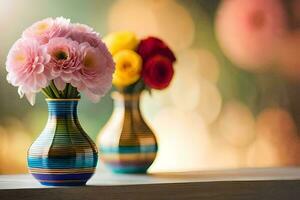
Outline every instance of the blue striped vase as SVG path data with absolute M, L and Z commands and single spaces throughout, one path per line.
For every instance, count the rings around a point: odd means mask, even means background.
M 43 131 L 30 148 L 28 152 L 28 165 L 30 173 L 43 185 L 56 186 L 74 186 L 85 185 L 94 173 L 97 164 L 98 156 L 97 148 L 95 144 L 83 130 L 77 118 L 77 109 L 78 99 L 47 99 L 49 115 L 47 124 Z
M 140 93 L 132 94 L 123 94 L 115 92 L 111 95 L 114 100 L 114 111 L 109 121 L 100 132 L 98 138 L 98 142 L 100 154 L 100 158 L 114 173 L 146 173 L 148 168 L 149 168 L 155 159 L 158 147 L 157 144 L 156 139 L 152 131 L 144 120 L 141 114 L 139 105 Z

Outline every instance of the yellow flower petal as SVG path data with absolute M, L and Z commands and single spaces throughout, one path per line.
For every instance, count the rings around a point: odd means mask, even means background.
M 123 31 L 122 32 L 118 32 L 112 33 L 103 38 L 104 43 L 106 44 L 109 50 L 112 55 L 116 54 L 118 51 L 126 49 L 133 50 L 135 50 L 139 42 L 136 36 L 133 32 Z
M 120 88 L 128 86 L 132 84 L 137 81 L 140 77 L 142 68 L 142 58 L 135 52 L 131 50 L 122 50 L 118 52 L 113 56 L 113 59 L 116 64 L 115 68 L 116 67 L 115 71 L 113 75 L 113 83 L 115 86 Z

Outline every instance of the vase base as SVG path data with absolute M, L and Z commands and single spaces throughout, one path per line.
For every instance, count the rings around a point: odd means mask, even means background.
M 86 181 L 82 182 L 55 182 L 57 183 L 53 182 L 42 182 L 40 181 L 41 184 L 45 186 L 84 186 L 86 185 Z
M 133 170 L 119 169 L 112 169 L 113 172 L 117 174 L 147 174 L 147 170 L 137 170 L 131 171 Z
M 93 173 L 73 174 L 42 174 L 32 173 L 32 174 L 42 185 L 49 186 L 82 186 L 86 185 L 86 182 L 90 179 L 93 174 Z
M 149 166 L 142 167 L 138 167 L 128 166 L 120 167 L 112 166 L 108 165 L 109 169 L 113 172 L 119 174 L 146 174 L 149 167 Z

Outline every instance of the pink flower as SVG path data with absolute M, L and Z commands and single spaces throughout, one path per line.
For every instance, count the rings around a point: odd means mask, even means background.
M 49 81 L 54 81 L 56 88 L 48 88 L 43 90 L 50 98 L 73 98 L 72 94 L 65 94 L 61 93 L 57 94 L 54 90 L 64 90 L 68 82 L 73 86 L 77 87 L 78 91 L 85 93 L 92 101 L 96 102 L 110 89 L 114 70 L 114 65 L 112 57 L 107 48 L 98 35 L 91 27 L 81 24 L 70 24 L 70 20 L 60 17 L 55 19 L 49 18 L 45 19 L 34 24 L 23 32 L 22 38 L 15 43 L 8 54 L 6 66 L 8 72 L 7 79 L 12 85 L 17 86 L 20 96 L 26 95 L 31 104 L 34 103 L 36 93 L 49 86 Z
M 78 89 L 78 91 L 82 92 L 87 95 L 90 100 L 94 102 L 98 102 L 103 95 L 111 88 L 112 79 L 112 75 L 114 71 L 114 63 L 109 53 L 107 48 L 104 46 L 96 48 L 92 47 L 89 43 L 82 43 L 80 46 L 81 54 L 83 55 L 83 59 L 81 67 L 77 72 L 76 70 L 75 74 L 76 78 L 71 81 L 71 84 Z
M 57 77 L 54 80 L 56 86 L 59 90 L 63 90 L 65 87 L 66 83 L 69 83 L 73 77 L 73 72 L 74 72 L 80 68 L 80 65 L 82 61 L 82 56 L 80 51 L 78 42 L 69 39 L 57 37 L 58 38 L 52 38 L 47 45 L 47 51 L 50 56 L 51 54 L 51 59 L 48 65 L 51 69 L 51 72 L 52 76 Z
M 55 18 L 57 19 L 47 18 L 45 19 L 35 23 L 23 32 L 23 33 L 22 37 L 34 39 L 38 40 L 41 44 L 46 44 L 51 38 L 58 37 L 66 37 L 70 35 L 72 28 L 70 24 L 70 20 L 62 17 Z
M 93 29 L 86 25 L 79 24 L 75 24 L 73 27 L 72 34 L 71 32 L 70 38 L 78 42 L 78 43 L 82 43 L 86 42 L 90 44 L 93 47 L 98 47 L 103 42 L 101 42 L 99 34 L 93 31 Z
M 216 33 L 222 49 L 228 58 L 240 67 L 247 70 L 254 71 L 258 71 L 265 70 L 273 61 L 274 52 L 276 41 L 285 33 L 287 24 L 285 12 L 281 0 L 224 0 L 219 8 L 216 20 Z
M 76 23 L 77 24 L 73 24 L 72 29 L 72 31 L 75 31 L 87 33 L 97 33 L 89 26 L 84 24 Z
M 40 46 L 36 40 L 23 39 L 19 39 L 11 48 L 7 57 L 6 65 L 6 69 L 8 72 L 7 78 L 8 82 L 15 86 L 19 87 L 19 93 L 21 98 L 25 94 L 31 104 L 33 105 L 35 100 L 35 93 L 39 92 L 43 88 L 47 86 L 51 78 L 50 72 L 47 66 L 50 60 L 50 56 L 47 52 L 44 46 Z

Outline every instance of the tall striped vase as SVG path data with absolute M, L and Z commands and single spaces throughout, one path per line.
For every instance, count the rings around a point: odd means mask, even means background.
M 132 94 L 123 94 L 115 92 L 111 95 L 114 100 L 114 111 L 109 121 L 100 132 L 98 139 L 98 142 L 100 154 L 100 158 L 114 173 L 146 173 L 147 170 L 153 162 L 156 156 L 157 150 L 157 144 L 156 139 L 152 131 L 145 122 L 141 114 L 139 105 L 140 93 Z
M 58 186 L 74 186 L 85 185 L 94 173 L 98 158 L 98 152 L 95 144 L 83 130 L 77 118 L 77 109 L 78 99 L 47 99 L 49 115 L 47 124 L 43 131 L 30 148 L 28 152 L 28 165 L 30 173 L 43 185 Z

